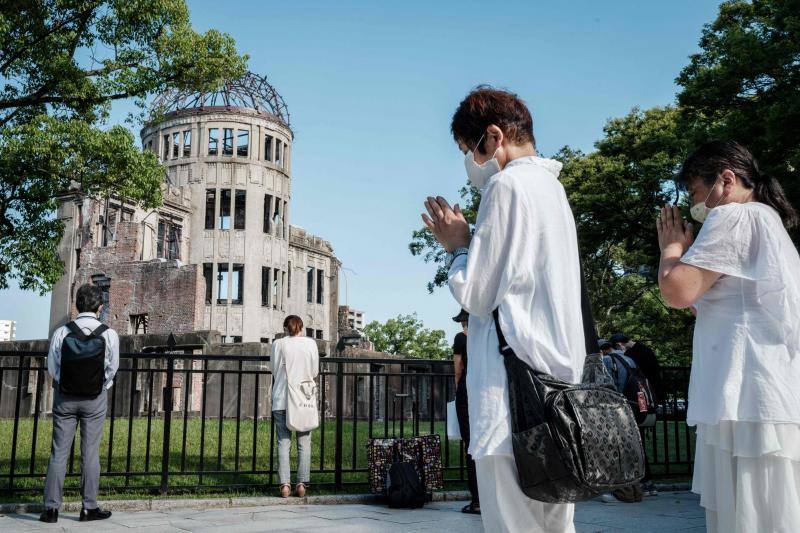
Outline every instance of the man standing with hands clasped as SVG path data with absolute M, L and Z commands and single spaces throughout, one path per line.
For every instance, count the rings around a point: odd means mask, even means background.
M 54 382 L 52 450 L 45 483 L 44 502 L 45 509 L 40 516 L 40 522 L 57 523 L 66 471 L 66 464 L 77 427 L 80 422 L 81 480 L 82 506 L 79 521 L 103 520 L 110 517 L 112 512 L 99 509 L 97 501 L 100 473 L 99 446 L 107 410 L 107 390 L 111 388 L 119 363 L 119 339 L 117 333 L 100 322 L 98 318 L 103 306 L 102 288 L 92 284 L 84 284 L 77 290 L 76 297 L 77 317 L 54 332 L 47 359 L 48 371 Z
M 520 488 L 512 449 L 507 377 L 492 314 L 498 308 L 500 325 L 507 341 L 518 357 L 535 369 L 574 383 L 579 382 L 585 357 L 580 288 L 581 282 L 575 223 L 564 189 L 557 179 L 562 163 L 536 156 L 531 114 L 516 94 L 483 86 L 472 91 L 460 104 L 450 124 L 453 137 L 464 156 L 469 181 L 483 193 L 473 237 L 458 204 L 453 207 L 442 197 L 428 197 L 423 221 L 449 254 L 449 286 L 455 299 L 470 316 L 468 333 L 469 369 L 466 380 L 469 393 L 470 452 L 475 461 L 484 530 L 494 532 L 573 532 L 574 504 L 550 504 L 529 499 Z

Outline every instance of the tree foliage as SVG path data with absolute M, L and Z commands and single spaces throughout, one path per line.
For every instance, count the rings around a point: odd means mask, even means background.
M 159 204 L 163 169 L 153 154 L 141 152 L 132 134 L 120 126 L 103 129 L 112 101 L 133 98 L 142 110 L 145 97 L 169 88 L 211 90 L 227 78 L 240 76 L 245 73 L 246 57 L 238 54 L 231 38 L 212 29 L 200 35 L 191 28 L 185 0 L 9 0 L 0 7 L 0 289 L 8 287 L 9 280 L 16 278 L 22 288 L 47 292 L 64 271 L 56 251 L 63 230 L 54 213 L 56 198 L 73 188 L 91 196 L 115 194 L 148 208 Z
M 444 330 L 428 330 L 415 313 L 410 315 L 400 315 L 396 318 L 390 319 L 383 324 L 377 321 L 372 321 L 364 327 L 364 333 L 374 345 L 377 351 L 415 358 L 430 359 L 445 359 L 450 357 L 451 352 Z
M 717 19 L 704 27 L 700 43 L 701 51 L 691 56 L 689 65 L 685 67 L 676 80 L 682 87 L 678 100 L 681 110 L 682 128 L 696 144 L 711 138 L 735 139 L 751 149 L 758 159 L 761 169 L 772 174 L 781 182 L 790 200 L 797 207 L 800 203 L 800 0 L 756 0 L 752 2 L 733 0 L 722 4 Z M 796 243 L 800 235 L 794 234 Z
M 691 150 L 713 138 L 734 138 L 752 149 L 764 169 L 779 178 L 793 203 L 800 207 L 800 60 L 800 0 L 733 0 L 722 3 L 718 17 L 704 28 L 700 43 L 701 51 L 693 56 L 676 81 L 682 86 L 677 106 L 633 111 L 626 116 L 608 121 L 594 151 L 588 155 L 565 147 L 555 157 L 565 163 L 560 177 L 575 214 L 588 289 L 601 336 L 622 330 L 633 337 L 650 343 L 664 363 L 685 364 L 690 361 L 693 318 L 688 312 L 666 308 L 660 296 L 655 279 L 659 255 L 654 224 L 658 206 L 682 200 L 673 182 L 674 173 Z M 440 265 L 429 289 L 446 284 L 442 253 L 426 230 L 415 231 L 410 247 L 413 254 Z M 473 191 L 462 191 L 476 212 L 479 200 Z

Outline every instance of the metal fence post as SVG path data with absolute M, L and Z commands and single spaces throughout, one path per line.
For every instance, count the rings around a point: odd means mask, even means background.
M 8 483 L 8 493 L 11 497 L 14 492 L 14 478 L 16 466 L 16 459 L 17 445 L 21 405 L 21 396 L 23 380 L 23 371 L 26 358 L 24 354 L 20 354 L 18 360 L 16 393 L 14 417 L 10 464 Z
M 343 365 L 340 361 L 337 362 L 336 381 L 336 425 L 334 479 L 335 487 L 340 490 L 343 486 L 342 479 L 342 470 L 343 426 L 343 386 L 344 382 Z
M 172 391 L 174 375 L 174 355 L 170 352 L 165 354 L 167 364 L 166 375 L 166 386 L 163 400 L 164 402 L 163 442 L 162 449 L 162 463 L 160 489 L 162 495 L 166 494 L 168 490 L 171 430 L 171 415 L 173 407 L 173 391 Z M 176 339 L 171 332 L 167 343 L 169 352 L 173 351 L 176 344 Z

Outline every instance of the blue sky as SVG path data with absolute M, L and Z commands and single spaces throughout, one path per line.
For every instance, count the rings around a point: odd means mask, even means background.
M 429 295 L 425 286 L 435 270 L 407 252 L 412 231 L 419 226 L 424 196 L 437 193 L 454 200 L 466 180 L 462 156 L 448 134 L 451 114 L 469 89 L 484 82 L 516 91 L 531 107 L 539 153 L 550 156 L 565 144 L 590 152 L 607 119 L 625 114 L 632 108 L 671 104 L 677 89 L 674 79 L 696 49 L 703 24 L 714 20 L 720 2 L 705 0 L 672 0 L 668 2 L 615 1 L 401 2 L 285 2 L 188 0 L 192 21 L 200 31 L 213 27 L 233 35 L 240 50 L 250 55 L 250 70 L 267 76 L 287 102 L 294 132 L 292 222 L 331 241 L 349 276 L 349 305 L 366 311 L 368 320 L 382 320 L 416 311 L 427 327 L 445 329 L 450 337 L 459 328 L 449 319 L 459 311 L 446 288 Z M 0 319 L 18 320 L 18 339 L 41 338 L 48 334 L 49 298 L 13 289 L 0 292 Z M 115 107 L 114 120 L 122 121 L 129 105 Z

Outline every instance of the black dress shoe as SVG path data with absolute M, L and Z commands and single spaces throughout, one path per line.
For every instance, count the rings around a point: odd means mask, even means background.
M 58 519 L 58 509 L 46 509 L 40 514 L 39 521 L 47 523 L 56 523 Z
M 82 508 L 79 519 L 81 521 L 89 521 L 102 520 L 110 518 L 112 514 L 110 511 L 101 510 L 99 507 L 94 509 L 88 509 Z

